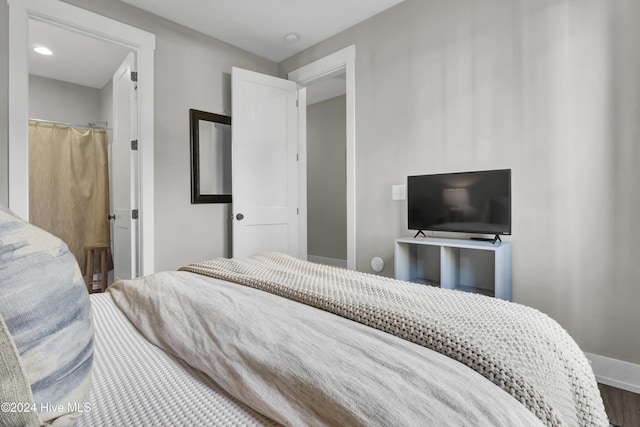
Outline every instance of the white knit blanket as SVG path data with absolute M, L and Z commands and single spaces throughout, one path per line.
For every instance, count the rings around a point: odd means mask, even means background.
M 554 320 L 534 309 L 521 305 L 479 295 L 441 289 L 307 262 L 281 254 L 267 253 L 244 259 L 219 259 L 190 265 L 180 269 L 238 283 L 265 291 L 319 308 L 392 334 L 446 355 L 474 369 L 517 399 L 548 426 L 608 426 L 608 421 L 593 372 L 586 357 L 568 333 Z

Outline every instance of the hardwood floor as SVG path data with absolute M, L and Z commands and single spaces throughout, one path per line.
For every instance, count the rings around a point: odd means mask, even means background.
M 624 427 L 640 427 L 640 394 L 630 392 L 602 384 L 598 384 L 604 403 L 605 408 L 611 424 Z

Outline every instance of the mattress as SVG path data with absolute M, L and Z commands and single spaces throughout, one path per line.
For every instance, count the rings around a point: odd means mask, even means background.
M 181 360 L 153 345 L 142 336 L 114 303 L 110 294 L 93 294 L 91 298 L 95 329 L 94 366 L 92 372 L 91 398 L 83 414 L 74 425 L 79 427 L 98 426 L 187 425 L 199 426 L 226 425 L 278 425 L 229 395 L 205 374 L 190 367 Z

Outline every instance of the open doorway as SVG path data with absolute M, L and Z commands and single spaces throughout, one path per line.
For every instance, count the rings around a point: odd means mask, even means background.
M 347 221 L 346 198 L 346 74 L 344 72 L 315 82 L 307 86 L 307 252 L 309 261 L 347 268 Z
M 88 36 L 42 21 L 29 19 L 29 155 L 29 222 L 48 231 L 65 241 L 76 258 L 83 274 L 91 274 L 94 268 L 87 265 L 87 248 L 108 247 L 105 269 L 110 273 L 105 285 L 113 282 L 113 263 L 111 255 L 132 250 L 113 238 L 114 234 L 113 178 L 114 104 L 113 76 L 123 60 L 131 54 L 130 50 L 122 46 Z M 45 54 L 39 54 L 36 49 L 46 48 Z M 102 271 L 102 265 L 96 267 L 96 271 Z M 92 276 L 87 283 L 94 281 Z
M 345 119 L 344 123 L 345 137 L 344 147 L 345 171 L 344 182 L 345 186 L 346 246 L 346 268 L 356 270 L 356 218 L 355 151 L 356 138 L 355 131 L 355 44 L 345 48 L 293 71 L 288 74 L 288 79 L 295 81 L 300 85 L 313 91 L 315 85 L 332 85 L 344 89 L 344 107 Z M 326 260 L 316 259 L 322 262 L 333 263 L 330 259 Z M 303 211 L 308 211 L 309 201 L 307 196 L 307 205 Z M 305 233 L 310 228 L 306 225 Z M 305 169 L 305 173 L 307 176 L 309 171 Z M 307 189 L 303 189 L 305 196 Z
M 29 219 L 28 119 L 29 115 L 29 63 L 28 59 L 29 37 L 28 32 L 30 21 L 39 21 L 49 23 L 74 33 L 79 33 L 123 47 L 134 53 L 138 64 L 138 74 L 137 91 L 138 105 L 134 113 L 138 120 L 138 153 L 135 160 L 140 170 L 140 181 L 135 197 L 139 208 L 138 237 L 141 244 L 137 256 L 140 266 L 135 275 L 150 274 L 154 269 L 154 256 L 153 141 L 153 93 L 154 81 L 153 77 L 155 38 L 153 34 L 57 0 L 42 2 L 26 0 L 9 2 L 9 207 L 23 218 Z

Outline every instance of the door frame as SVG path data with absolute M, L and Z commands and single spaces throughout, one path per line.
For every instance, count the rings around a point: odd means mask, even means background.
M 302 86 L 306 87 L 322 79 L 342 73 L 346 73 L 346 195 L 347 225 L 347 269 L 356 270 L 356 138 L 355 115 L 355 62 L 356 50 L 355 45 L 351 45 L 336 52 L 288 73 L 288 79 L 295 81 Z M 301 176 L 306 176 L 306 160 L 300 167 L 305 169 Z M 306 213 L 306 198 L 304 202 Z M 306 187 L 303 193 L 306 194 Z
M 139 78 L 138 87 L 139 180 L 138 205 L 140 213 L 138 228 L 140 246 L 138 255 L 139 275 L 146 275 L 154 272 L 154 65 L 155 35 L 151 33 L 58 0 L 7 0 L 9 9 L 9 208 L 27 221 L 29 217 L 28 170 L 28 81 L 29 74 L 28 59 L 28 23 L 30 19 L 38 20 L 126 47 L 135 53 Z

